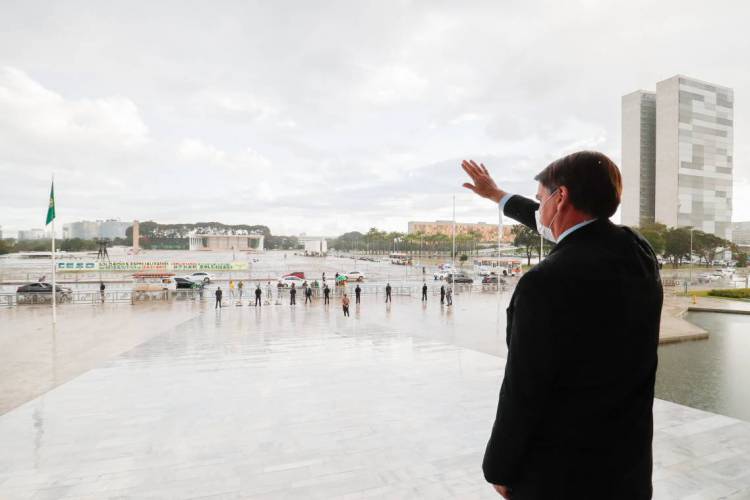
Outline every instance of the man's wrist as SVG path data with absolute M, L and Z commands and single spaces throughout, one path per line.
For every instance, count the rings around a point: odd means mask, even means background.
M 503 191 L 498 189 L 498 190 L 493 193 L 489 196 L 490 199 L 496 203 L 499 203 L 500 201 L 506 193 Z

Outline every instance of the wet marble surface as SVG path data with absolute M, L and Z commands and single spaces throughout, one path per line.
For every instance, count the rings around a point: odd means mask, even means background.
M 34 305 L 0 308 L 0 415 L 97 366 L 102 362 L 129 350 L 149 339 L 197 315 L 203 305 L 193 302 L 180 302 L 174 301 L 168 304 L 156 302 L 133 305 L 127 304 L 66 305 L 58 308 L 58 321 L 56 327 L 52 328 L 50 307 Z
M 462 332 L 476 320 L 463 322 L 460 307 L 448 312 L 432 302 L 422 309 L 418 299 L 402 298 L 389 309 L 371 299 L 345 319 L 338 306 L 291 307 L 204 309 L 195 312 L 195 316 L 96 366 L 48 392 L 0 416 L 0 499 L 208 498 L 499 498 L 481 476 L 481 459 L 493 420 L 504 358 L 464 347 Z M 662 401 L 655 402 L 655 498 L 671 499 L 750 498 L 750 424 Z

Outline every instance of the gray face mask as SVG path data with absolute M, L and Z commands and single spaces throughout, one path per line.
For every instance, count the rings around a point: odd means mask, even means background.
M 551 221 L 549 226 L 543 225 L 541 221 L 541 213 L 545 203 L 552 198 L 559 188 L 557 188 L 543 201 L 542 201 L 539 207 L 535 212 L 535 218 L 537 230 L 541 236 L 551 242 L 556 243 L 556 239 L 550 226 L 552 225 L 559 212 L 555 214 Z

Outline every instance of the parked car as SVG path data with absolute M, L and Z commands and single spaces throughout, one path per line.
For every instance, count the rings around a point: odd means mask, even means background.
M 722 275 L 718 274 L 702 273 L 697 276 L 698 281 L 702 283 L 705 283 L 713 281 L 717 281 L 722 279 Z
M 282 277 L 279 281 L 279 286 L 286 287 L 290 287 L 294 283 L 296 288 L 301 288 L 302 285 L 306 280 L 294 275 L 289 275 Z
M 44 282 L 38 282 L 24 285 L 17 288 L 17 293 L 51 293 L 52 289 L 52 284 Z M 57 294 L 61 294 L 72 295 L 72 288 L 62 287 L 60 285 L 56 285 L 55 288 Z
M 358 271 L 352 271 L 348 273 L 346 273 L 346 276 L 348 281 L 362 281 L 365 279 L 365 275 L 362 272 Z
M 25 284 L 17 288 L 17 293 L 21 295 L 19 299 L 24 298 L 36 303 L 38 300 L 44 302 L 52 300 L 52 287 L 51 283 L 41 282 Z M 55 299 L 60 302 L 68 302 L 72 300 L 72 289 L 55 285 L 56 294 Z
M 176 277 L 174 279 L 176 283 L 176 289 L 190 289 L 197 288 L 203 285 L 203 282 L 198 283 L 185 278 Z
M 484 276 L 481 282 L 483 284 L 503 284 L 507 283 L 501 278 L 494 274 L 489 274 L 491 275 Z
M 189 275 L 185 276 L 183 278 L 191 281 L 195 283 L 209 283 L 215 278 L 207 272 L 195 272 Z
M 475 266 L 475 270 L 479 276 L 483 277 L 488 276 L 495 274 L 493 270 L 492 272 L 489 266 Z
M 447 278 L 453 271 L 451 269 L 448 269 L 444 270 L 440 270 L 434 273 L 434 280 L 443 280 Z
M 463 283 L 468 284 L 473 284 L 473 279 L 463 273 L 452 273 L 447 276 L 446 281 L 449 283 L 454 283 L 459 284 Z

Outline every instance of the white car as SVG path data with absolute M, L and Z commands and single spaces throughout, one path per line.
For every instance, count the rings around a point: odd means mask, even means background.
M 347 276 L 347 280 L 350 281 L 361 281 L 365 279 L 365 276 L 362 272 L 358 271 L 351 271 L 351 272 L 344 274 Z
M 434 280 L 443 280 L 447 278 L 453 271 L 452 269 L 448 269 L 444 270 L 438 271 L 434 273 Z
M 721 275 L 706 273 L 702 273 L 697 276 L 699 282 L 705 282 L 718 281 L 723 278 L 722 277 Z
M 491 274 L 495 274 L 495 269 L 492 269 L 488 266 L 475 266 L 475 270 L 480 277 L 490 276 Z
M 198 283 L 208 283 L 215 279 L 214 277 L 208 273 L 204 272 L 195 272 L 191 274 L 183 277 L 191 282 Z
M 296 276 L 290 276 L 285 276 L 280 279 L 279 282 L 283 287 L 291 287 L 293 283 L 296 288 L 301 288 L 303 283 L 307 280 L 305 280 Z

